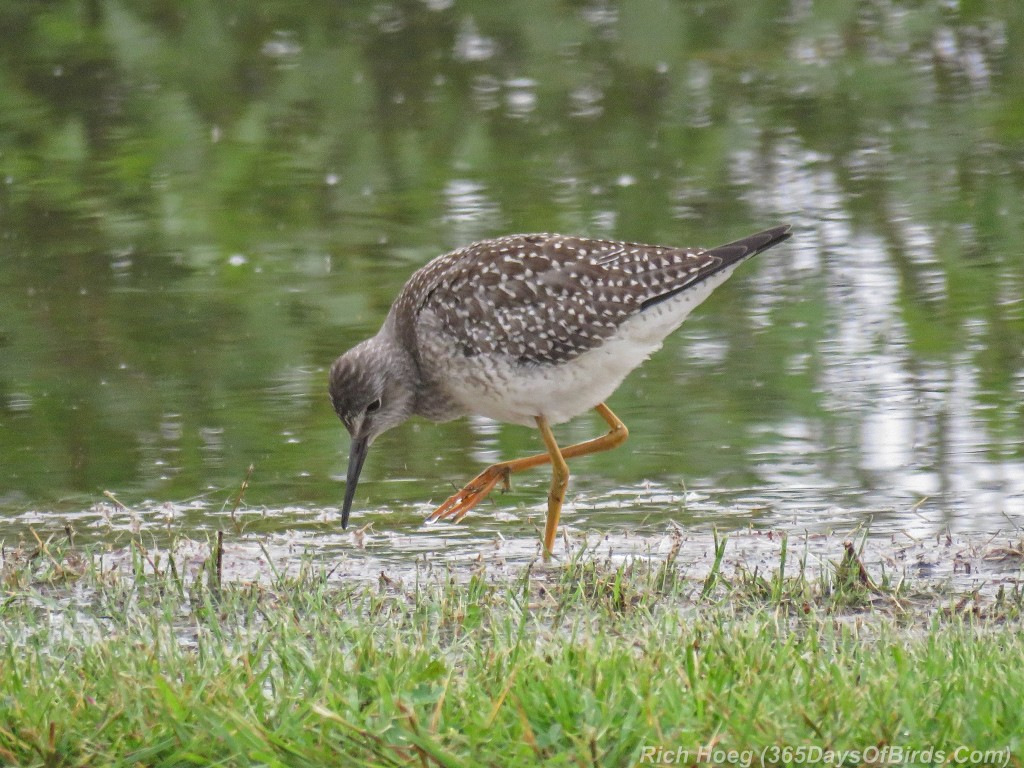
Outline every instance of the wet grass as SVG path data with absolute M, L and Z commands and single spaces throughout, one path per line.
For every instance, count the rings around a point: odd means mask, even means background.
M 802 762 L 789 748 L 836 750 L 830 763 L 883 762 L 892 749 L 929 749 L 969 758 L 965 764 L 1020 765 L 1024 747 L 1024 595 L 1016 585 L 981 603 L 972 596 L 925 588 L 866 569 L 854 544 L 837 542 L 835 563 L 813 575 L 782 539 L 777 565 L 766 572 L 725 566 L 728 540 L 716 537 L 710 571 L 691 577 L 678 547 L 659 560 L 614 561 L 582 548 L 557 567 L 534 564 L 510 580 L 495 581 L 485 569 L 399 582 L 383 574 L 377 583 L 339 584 L 324 566 L 307 559 L 291 575 L 268 568 L 265 581 L 241 583 L 222 580 L 216 539 L 206 560 L 194 568 L 137 544 L 117 568 L 97 553 L 50 541 L 3 552 L 0 609 L 0 760 L 16 765 L 519 766 L 731 763 L 781 765 Z

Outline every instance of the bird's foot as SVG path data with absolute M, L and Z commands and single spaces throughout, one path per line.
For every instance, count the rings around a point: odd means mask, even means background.
M 449 519 L 454 523 L 458 523 L 481 501 L 486 498 L 500 482 L 506 491 L 510 488 L 509 477 L 511 472 L 507 464 L 494 464 L 483 471 L 459 491 L 451 496 L 427 518 L 426 523 L 432 523 L 445 519 Z

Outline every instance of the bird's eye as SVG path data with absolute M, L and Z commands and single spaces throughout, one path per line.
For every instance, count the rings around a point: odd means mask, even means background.
M 366 408 L 366 413 L 371 414 L 379 410 L 381 406 L 381 399 L 377 398 L 369 404 Z

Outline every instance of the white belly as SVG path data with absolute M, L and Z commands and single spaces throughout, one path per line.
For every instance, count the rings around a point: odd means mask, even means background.
M 646 348 L 620 341 L 610 341 L 600 348 L 590 351 L 567 363 L 556 365 L 513 365 L 506 362 L 492 362 L 478 365 L 452 381 L 449 388 L 453 396 L 470 411 L 503 422 L 534 426 L 536 416 L 543 415 L 552 425 L 565 422 L 606 400 L 618 387 L 625 377 L 662 344 Z

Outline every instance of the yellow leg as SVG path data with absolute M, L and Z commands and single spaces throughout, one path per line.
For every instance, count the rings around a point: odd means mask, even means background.
M 450 497 L 427 518 L 427 523 L 447 518 L 457 523 L 462 520 L 475 505 L 485 498 L 500 482 L 507 489 L 509 485 L 509 478 L 512 473 L 536 467 L 552 461 L 552 453 L 548 452 L 492 465 L 488 467 L 462 489 Z M 609 426 L 609 432 L 597 438 L 569 446 L 559 451 L 563 461 L 592 453 L 609 450 L 619 445 L 628 438 L 628 429 L 606 405 L 602 403 L 594 408 Z
M 546 419 L 538 416 L 536 420 L 552 464 L 552 479 L 548 499 L 548 510 L 545 527 L 543 557 L 545 561 L 550 559 L 553 551 L 562 506 L 566 492 L 569 476 L 568 466 Z

